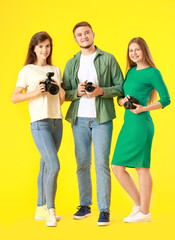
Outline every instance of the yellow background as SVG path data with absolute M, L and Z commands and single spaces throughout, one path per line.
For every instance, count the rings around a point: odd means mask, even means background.
M 175 151 L 174 138 L 175 132 L 174 128 L 175 118 L 174 109 L 175 83 L 175 65 L 174 61 L 175 47 L 175 0 L 149 0 L 145 1 L 133 0 L 84 1 L 34 0 L 27 0 L 7 1 L 1 0 L 1 12 L 0 16 L 1 28 L 0 46 L 1 62 L 0 110 L 1 114 L 0 121 L 1 131 L 0 158 L 0 240 L 9 239 L 50 239 L 54 238 L 65 239 L 97 238 L 102 239 L 146 239 L 156 237 L 160 239 L 172 239 L 175 214 L 175 183 L 174 179 L 175 165 L 174 149 Z M 53 39 L 53 63 L 61 68 L 62 74 L 66 63 L 79 49 L 73 38 L 72 29 L 76 23 L 85 20 L 91 23 L 95 34 L 95 44 L 101 49 L 111 53 L 116 57 L 123 71 L 125 71 L 127 45 L 130 39 L 137 36 L 143 37 L 149 46 L 157 67 L 161 72 L 168 88 L 172 101 L 171 105 L 163 110 L 158 110 L 152 113 L 153 120 L 155 125 L 155 134 L 153 144 L 151 170 L 154 184 L 151 205 L 152 223 L 140 224 L 125 224 L 121 221 L 131 210 L 133 203 L 117 182 L 112 173 L 112 188 L 111 223 L 109 227 L 101 228 L 97 226 L 98 212 L 96 198 L 96 185 L 94 163 L 92 164 L 93 196 L 92 217 L 79 221 L 72 220 L 72 215 L 79 204 L 74 151 L 74 144 L 70 124 L 64 121 L 64 130 L 61 148 L 59 154 L 61 169 L 58 179 L 58 188 L 56 200 L 57 211 L 64 219 L 58 223 L 57 228 L 47 228 L 44 222 L 37 222 L 33 219 L 35 211 L 37 198 L 37 177 L 39 169 L 39 154 L 34 144 L 30 130 L 30 121 L 27 102 L 13 105 L 11 101 L 11 96 L 15 86 L 19 71 L 23 66 L 27 51 L 28 45 L 32 35 L 40 31 L 47 31 Z M 118 134 L 122 126 L 124 110 L 116 105 L 117 117 L 114 121 L 114 127 L 110 160 L 111 160 Z M 62 110 L 64 117 L 70 103 L 63 103 Z M 130 171 L 138 185 L 138 178 L 134 170 Z

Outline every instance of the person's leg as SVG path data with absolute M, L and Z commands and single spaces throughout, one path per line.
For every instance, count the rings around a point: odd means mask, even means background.
M 52 134 L 55 145 L 57 152 L 58 152 L 61 142 L 62 138 L 63 127 L 62 123 L 62 119 L 50 119 L 50 121 L 53 121 L 53 125 Z
M 41 156 L 40 161 L 40 167 L 37 181 L 38 193 L 37 206 L 40 207 L 45 205 L 46 204 L 45 191 L 44 181 L 46 169 L 46 165 Z M 32 122 L 31 125 L 31 130 L 32 134 L 36 135 L 37 129 L 38 129 L 38 125 L 37 122 Z
M 62 137 L 63 127 L 62 123 L 62 119 L 51 119 L 49 120 L 53 122 L 52 134 L 56 149 L 57 153 L 59 149 L 61 144 Z M 54 199 L 56 195 L 57 186 L 57 182 L 56 180 L 54 187 L 55 185 L 54 192 Z
M 150 222 L 151 220 L 151 215 L 149 212 L 150 203 L 152 188 L 152 180 L 150 172 L 148 168 L 136 168 L 137 171 L 139 176 L 140 195 L 140 208 L 138 212 L 137 210 L 137 213 L 131 215 L 131 214 L 126 218 L 123 220 L 126 222 L 146 222 Z
M 137 171 L 139 176 L 139 180 L 140 194 L 140 207 L 141 207 L 140 211 L 144 214 L 148 214 L 149 212 L 151 198 L 152 188 L 152 179 L 151 175 L 150 170 L 149 168 L 136 168 Z
M 59 163 L 57 155 L 57 151 L 55 145 L 51 132 L 52 131 L 52 127 L 49 122 L 48 120 L 40 120 L 42 121 L 38 121 L 33 124 L 32 129 L 32 134 L 36 145 L 40 153 L 42 158 L 46 165 L 47 170 L 46 175 L 46 179 L 45 188 L 46 196 L 47 208 L 50 209 L 55 207 L 54 202 L 55 198 L 55 186 L 57 179 L 58 172 L 60 167 L 59 168 Z
M 77 164 L 77 172 L 79 191 L 80 205 L 83 206 L 87 206 L 92 205 L 92 191 L 91 174 L 90 169 L 91 171 L 91 141 L 92 143 L 91 136 L 91 131 L 89 127 L 89 120 L 88 118 L 84 118 L 78 117 L 75 125 L 72 125 L 73 132 L 75 145 L 75 153 Z
M 96 123 L 96 120 L 93 120 L 91 125 L 92 129 L 92 139 L 94 148 L 95 164 L 97 183 L 97 199 L 99 211 L 103 212 L 109 212 L 110 205 L 111 191 L 111 179 L 109 165 L 109 157 L 111 144 L 112 132 L 113 124 L 112 126 L 112 121 L 109 121 L 105 123 L 101 123 L 101 124 Z
M 40 168 L 37 181 L 38 189 L 38 195 L 37 206 L 40 206 L 38 207 L 45 205 L 46 203 L 45 188 L 45 183 L 44 185 L 45 181 L 46 171 L 46 167 L 45 163 L 42 158 L 41 156 L 40 163 Z
M 112 165 L 112 169 L 117 179 L 120 184 L 133 200 L 137 206 L 140 206 L 140 194 L 133 180 L 126 170 L 124 166 L 122 166 Z

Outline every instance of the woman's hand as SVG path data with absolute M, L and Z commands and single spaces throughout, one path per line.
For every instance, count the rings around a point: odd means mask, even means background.
M 128 94 L 125 98 L 121 98 L 118 100 L 118 104 L 121 106 L 123 106 L 125 102 L 129 101 L 130 97 Z
M 25 93 L 23 93 L 23 90 L 26 90 L 22 87 L 15 87 L 14 91 L 12 95 L 12 98 L 11 99 L 13 103 L 23 102 L 24 101 L 29 100 L 33 98 L 38 96 L 39 95 L 43 92 L 45 91 L 45 84 L 40 84 L 41 80 L 37 85 L 34 91 L 29 92 Z
M 134 105 L 138 108 L 134 109 L 131 109 L 129 110 L 136 114 L 143 112 L 154 110 L 161 109 L 163 107 L 161 103 L 160 102 L 156 102 L 152 104 L 147 106 L 144 106 L 132 103 L 134 104 L 132 105 Z
M 60 86 L 56 80 L 52 79 L 53 83 L 58 86 L 60 87 Z
M 64 103 L 65 99 L 65 91 L 59 84 L 59 90 L 60 104 L 62 105 Z
M 59 87 L 59 91 L 60 105 L 62 105 L 64 103 L 65 99 L 65 91 L 61 86 L 56 80 L 52 79 L 53 83 L 57 85 Z
M 37 96 L 43 92 L 47 91 L 46 90 L 45 84 L 41 83 L 43 81 L 39 81 L 34 91 L 35 95 L 36 96 Z
M 136 109 L 130 109 L 130 111 L 136 114 L 138 114 L 144 111 L 144 107 L 143 106 L 138 104 L 132 103 L 135 107 L 136 105 Z
M 65 91 L 59 84 L 59 93 L 61 96 L 65 96 Z

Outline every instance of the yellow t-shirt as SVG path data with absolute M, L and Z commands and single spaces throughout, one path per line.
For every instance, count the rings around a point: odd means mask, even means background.
M 53 95 L 48 92 L 44 92 L 40 94 L 40 95 L 29 100 L 29 111 L 31 119 L 31 123 L 32 122 L 40 120 L 47 118 L 62 118 L 61 107 L 60 105 L 59 94 Z M 46 74 L 49 72 L 54 72 L 54 76 L 51 78 L 58 82 L 58 84 L 61 84 L 62 80 L 61 76 L 61 72 L 59 68 L 55 66 L 51 65 L 40 66 L 38 65 L 29 64 L 29 65 L 24 66 L 19 73 L 17 82 L 16 86 L 18 87 L 22 87 L 28 92 L 34 91 L 39 81 L 43 81 L 47 78 Z

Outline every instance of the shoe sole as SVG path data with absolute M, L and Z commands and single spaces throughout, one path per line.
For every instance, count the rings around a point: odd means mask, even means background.
M 97 225 L 100 226 L 108 226 L 109 224 L 109 222 L 98 222 Z
M 128 220 L 127 219 L 137 214 L 140 210 L 136 211 L 135 212 L 135 213 L 129 215 L 125 218 L 123 220 L 124 222 L 128 222 Z
M 59 221 L 63 218 L 60 216 L 58 217 L 56 217 L 56 221 Z
M 35 220 L 46 220 L 46 218 L 40 217 L 36 217 L 35 215 Z
M 141 220 L 132 221 L 122 220 L 126 223 L 140 223 L 147 222 L 151 222 L 151 219 L 139 219 Z
M 73 219 L 75 219 L 80 220 L 87 217 L 91 215 L 91 213 L 90 213 L 88 214 L 87 214 L 83 216 L 75 216 L 74 214 Z
M 51 227 L 56 227 L 58 225 L 54 223 L 46 223 L 46 226 Z
M 39 217 L 35 217 L 35 220 L 47 220 L 47 218 Z M 56 221 L 59 221 L 63 218 L 60 216 L 58 217 L 56 217 Z

